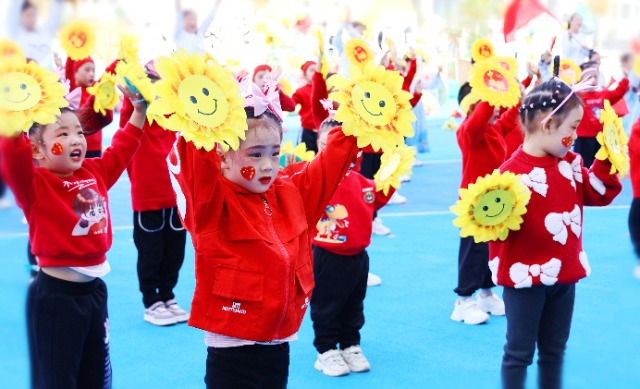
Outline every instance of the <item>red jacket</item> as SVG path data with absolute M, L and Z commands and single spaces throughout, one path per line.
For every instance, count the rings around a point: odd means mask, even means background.
M 30 240 L 33 252 L 38 258 L 39 266 L 74 266 L 83 267 L 101 264 L 105 261 L 107 252 L 112 245 L 112 233 L 107 191 L 115 184 L 139 146 L 143 131 L 129 124 L 124 129 L 117 132 L 113 139 L 111 147 L 106 150 L 102 158 L 94 159 L 85 159 L 81 167 L 68 178 L 57 177 L 47 169 L 34 166 L 30 141 L 24 136 L 7 139 L 0 139 L 0 153 L 3 157 L 2 169 L 4 178 L 14 194 L 18 204 L 22 209 L 28 222 Z
M 456 133 L 458 144 L 462 153 L 462 179 L 460 187 L 465 188 L 471 183 L 475 182 L 477 178 L 491 173 L 501 165 L 506 159 L 506 152 L 507 148 L 504 134 L 519 126 L 518 109 L 517 107 L 511 108 L 498 118 L 493 125 L 488 125 L 496 109 L 485 102 L 479 102 L 471 114 L 462 123 Z
M 151 125 L 145 120 L 140 148 L 127 167 L 127 171 L 131 184 L 131 197 L 133 210 L 137 212 L 159 210 L 176 206 L 176 198 L 171 183 L 167 166 L 166 159 L 176 140 L 176 132 L 167 131 L 155 122 Z M 133 106 L 128 98 L 124 97 L 123 104 L 120 115 L 120 127 L 124 126 L 129 120 L 133 112 Z
M 296 90 L 292 97 L 295 102 L 301 106 L 299 113 L 301 122 L 302 129 L 312 130 L 317 132 L 313 115 L 313 111 L 311 98 L 312 94 L 312 85 L 309 83 L 300 88 Z
M 535 285 L 547 285 L 575 283 L 590 274 L 590 267 L 582 246 L 583 205 L 594 206 L 603 206 L 608 204 L 620 193 L 622 186 L 618 176 L 609 174 L 610 162 L 596 160 L 589 170 L 583 167 L 582 158 L 577 154 L 570 152 L 562 159 L 554 157 L 535 157 L 527 154 L 520 148 L 499 170 L 525 175 L 522 182 L 529 185 L 532 193 L 519 231 L 510 231 L 506 241 L 489 242 L 490 258 L 489 266 L 492 271 L 494 283 L 507 287 L 523 288 Z
M 375 183 L 354 171 L 347 173 L 333 196 L 326 207 L 323 215 L 316 224 L 313 244 L 335 254 L 346 256 L 352 256 L 361 252 L 369 246 L 371 241 L 372 227 L 371 221 L 375 212 L 381 208 L 387 203 L 394 192 L 392 187 L 386 196 L 376 189 Z
M 604 100 L 609 100 L 612 105 L 616 104 L 620 100 L 624 97 L 629 87 L 629 80 L 624 77 L 613 91 L 607 89 L 589 92 L 580 93 L 579 96 L 582 100 L 584 104 L 584 116 L 577 129 L 577 135 L 580 137 L 596 137 L 599 132 L 603 130 L 603 126 L 600 122 L 600 111 L 604 106 Z
M 329 116 L 329 112 L 325 109 L 321 102 L 324 99 L 328 99 L 328 94 L 326 82 L 321 72 L 315 72 L 312 77 L 311 90 L 312 90 L 311 97 L 312 107 L 312 111 L 315 127 L 319 129 L 323 121 Z
M 297 104 L 295 100 L 285 94 L 282 90 L 278 90 L 280 103 L 281 105 L 282 110 L 286 112 L 294 112 Z
M 629 149 L 630 165 L 630 176 L 633 193 L 633 198 L 640 198 L 640 117 L 633 125 L 632 127 L 628 145 Z
M 184 225 L 191 235 L 196 254 L 196 287 L 191 309 L 190 325 L 213 333 L 256 341 L 267 341 L 286 338 L 297 332 L 307 308 L 313 286 L 313 268 L 310 245 L 310 234 L 358 151 L 355 137 L 344 137 L 339 127 L 330 133 L 327 148 L 303 169 L 290 176 L 280 173 L 268 191 L 262 194 L 252 193 L 232 183 L 222 176 L 220 159 L 217 153 L 200 150 L 180 137 L 169 157 L 169 170 L 177 182 L 178 207 Z
M 87 143 L 87 151 L 102 151 L 102 129 L 110 124 L 113 120 L 113 110 L 107 110 L 104 116 L 94 111 L 93 106 L 95 100 L 95 96 L 88 93 L 85 87 L 82 87 L 81 105 L 78 114 L 79 119 L 84 129 L 87 133 L 85 136 Z

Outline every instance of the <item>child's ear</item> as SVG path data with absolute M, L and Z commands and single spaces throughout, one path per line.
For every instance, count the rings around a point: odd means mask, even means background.
M 222 170 L 229 169 L 228 153 L 232 152 L 233 151 L 223 152 L 219 146 L 216 150 L 221 161 L 221 168 Z
M 39 144 L 35 142 L 31 142 L 32 155 L 33 159 L 38 160 L 42 160 L 44 157 L 43 153 L 41 152 L 41 148 Z
M 553 117 L 551 117 L 542 124 L 542 128 L 544 133 L 547 134 L 552 134 L 555 129 L 556 125 Z

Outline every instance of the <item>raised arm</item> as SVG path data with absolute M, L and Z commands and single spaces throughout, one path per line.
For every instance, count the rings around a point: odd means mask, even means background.
M 320 128 L 321 123 L 329 116 L 329 112 L 325 109 L 321 102 L 321 100 L 328 98 L 328 94 L 326 82 L 322 74 L 318 72 L 315 72 L 312 77 L 312 92 L 311 97 L 312 107 L 312 111 L 316 128 Z
M 622 78 L 615 89 L 611 90 L 604 90 L 606 100 L 609 100 L 612 105 L 617 103 L 618 101 L 622 99 L 627 92 L 629 88 L 629 78 Z
M 204 39 L 206 36 L 206 34 L 215 17 L 215 15 L 219 7 L 221 0 L 216 0 L 212 6 L 209 12 L 206 17 L 198 28 L 198 34 Z
M 463 135 L 470 144 L 477 143 L 482 140 L 483 137 L 491 119 L 494 114 L 495 108 L 487 103 L 482 101 L 476 104 L 476 106 L 474 110 L 464 123 L 464 127 L 462 124 L 458 131 L 463 131 Z
M 61 24 L 62 16 L 63 0 L 51 0 L 50 3 L 49 18 L 47 22 L 42 28 L 53 38 L 59 29 Z
M 35 193 L 34 176 L 35 168 L 33 158 L 31 143 L 26 135 L 21 134 L 10 138 L 0 137 L 0 175 L 14 194 L 17 203 L 24 212 L 27 217 L 30 211 L 30 207 L 34 200 Z
M 22 0 L 10 0 L 9 7 L 7 14 L 6 21 L 6 26 L 8 37 L 15 40 L 18 36 L 21 29 L 20 22 L 21 12 Z

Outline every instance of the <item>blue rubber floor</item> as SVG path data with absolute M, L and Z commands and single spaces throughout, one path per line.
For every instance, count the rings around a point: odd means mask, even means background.
M 448 388 L 498 388 L 502 348 L 505 342 L 506 322 L 503 317 L 492 317 L 487 325 L 469 326 L 449 320 L 455 297 L 453 290 L 456 283 L 458 232 L 451 224 L 453 217 L 447 209 L 456 200 L 460 174 L 460 156 L 455 140 L 455 133 L 441 130 L 442 120 L 435 120 L 429 131 L 430 153 L 418 155 L 425 165 L 414 169 L 413 179 L 399 190 L 409 199 L 407 205 L 389 205 L 381 212 L 385 224 L 392 229 L 394 237 L 374 237 L 370 250 L 371 270 L 383 278 L 382 286 L 369 289 L 365 304 L 366 324 L 362 332 L 362 347 L 372 366 L 371 372 L 339 378 L 326 377 L 313 369 L 316 354 L 312 345 L 313 333 L 308 314 L 301 328 L 298 341 L 291 344 L 290 388 Z M 565 388 L 640 388 L 640 281 L 631 277 L 635 260 L 628 234 L 627 218 L 631 195 L 629 181 L 625 179 L 625 189 L 611 207 L 585 210 L 584 240 L 593 270 L 592 275 L 579 283 L 573 325 L 566 357 Z M 115 388 L 203 388 L 206 353 L 202 331 L 183 325 L 164 328 L 155 327 L 142 321 L 143 309 L 136 276 L 136 250 L 132 241 L 132 214 L 129 196 L 129 183 L 126 174 L 111 191 L 110 205 L 114 230 L 114 244 L 108 255 L 113 271 L 105 277 L 110 292 L 111 355 Z M 0 212 L 0 248 L 3 270 L 0 274 L 0 388 L 28 388 L 28 364 L 24 309 L 28 278 L 26 254 L 27 237 L 20 210 L 14 207 Z M 187 255 L 176 292 L 178 301 L 185 307 L 189 306 L 195 284 L 193 251 L 188 241 Z M 292 130 L 286 136 L 295 139 L 297 116 L 285 121 Z M 534 365 L 529 370 L 529 387 L 535 387 L 536 370 Z

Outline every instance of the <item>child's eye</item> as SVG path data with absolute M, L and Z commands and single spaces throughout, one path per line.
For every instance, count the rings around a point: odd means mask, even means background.
M 272 156 L 273 157 L 278 157 L 280 156 L 280 152 L 278 151 L 277 151 L 273 153 Z
M 249 157 L 255 158 L 259 158 L 261 157 L 261 153 L 253 153 L 248 155 L 250 156 Z
M 68 133 L 67 132 L 63 132 L 58 134 L 59 138 L 61 136 L 68 136 Z

